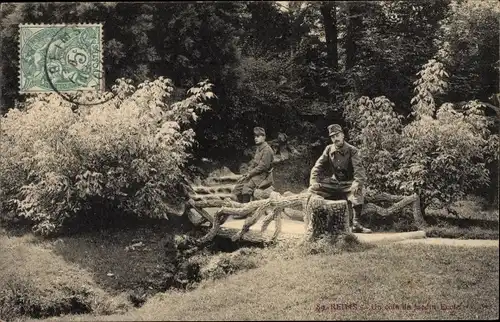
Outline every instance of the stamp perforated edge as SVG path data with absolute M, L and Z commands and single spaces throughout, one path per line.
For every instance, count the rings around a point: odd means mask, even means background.
M 100 61 L 100 68 L 102 71 L 102 76 L 100 80 L 100 91 L 104 91 L 105 78 L 104 71 L 104 34 L 103 30 L 104 22 L 94 22 L 92 23 L 60 23 L 56 24 L 34 23 L 22 23 L 18 24 L 18 38 L 17 36 L 18 44 L 18 86 L 19 94 L 36 94 L 43 93 L 48 94 L 56 92 L 54 91 L 38 91 L 34 90 L 28 91 L 21 91 L 21 27 L 59 27 L 76 26 L 89 27 L 94 26 L 98 26 L 100 31 L 101 54 Z M 83 91 L 96 91 L 94 90 L 76 90 L 74 91 L 65 91 L 65 93 L 69 93 Z

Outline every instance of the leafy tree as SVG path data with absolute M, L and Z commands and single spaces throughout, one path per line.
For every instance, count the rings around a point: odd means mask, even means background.
M 450 5 L 450 13 L 441 21 L 439 31 L 437 35 L 436 42 L 440 49 L 439 58 L 445 65 L 451 76 L 449 80 L 451 90 L 447 93 L 448 99 L 455 102 L 466 101 L 470 96 L 486 102 L 492 93 L 498 92 L 499 67 L 499 40 L 498 17 L 500 13 L 500 4 L 496 1 L 477 1 L 463 0 L 461 1 L 452 1 Z
M 394 103 L 395 113 L 407 116 L 412 110 L 412 84 L 420 67 L 441 47 L 443 54 L 438 59 L 450 73 L 450 90 L 442 94 L 433 93 L 437 107 L 446 101 L 464 103 L 473 96 L 483 101 L 497 88 L 496 54 L 498 50 L 497 4 L 492 1 L 425 0 L 417 3 L 405 1 L 365 2 L 265 2 L 203 3 L 195 2 L 173 3 L 30 3 L 2 5 L 0 34 L 2 62 L 0 103 L 5 114 L 7 107 L 15 107 L 14 100 L 25 100 L 18 95 L 17 42 L 19 23 L 35 23 L 104 21 L 104 65 L 108 87 L 112 85 L 111 80 L 123 77 L 139 82 L 164 75 L 172 79 L 178 90 L 173 96 L 180 99 L 184 90 L 204 79 L 211 79 L 218 99 L 194 128 L 197 134 L 197 156 L 219 157 L 241 151 L 251 143 L 251 127 L 260 125 L 290 134 L 300 129 L 301 113 L 311 106 L 330 105 L 325 122 L 335 121 L 342 123 L 340 112 L 344 109 L 343 94 L 349 91 L 370 97 L 384 96 Z
M 348 21 L 354 20 L 353 16 L 362 17 L 361 21 L 350 22 L 354 27 L 346 29 L 343 42 L 346 47 L 345 57 L 346 63 L 346 73 L 351 89 L 361 95 L 376 96 L 384 95 L 396 104 L 397 112 L 401 114 L 407 114 L 412 111 L 409 102 L 411 95 L 411 89 L 415 74 L 419 69 L 437 50 L 434 40 L 435 34 L 439 27 L 439 21 L 444 18 L 447 10 L 447 0 L 427 0 L 416 3 L 403 1 L 352 3 L 347 14 Z M 354 41 L 356 50 L 347 51 L 347 48 Z
M 403 128 L 401 117 L 396 114 L 394 110 L 395 105 L 387 98 L 383 96 L 374 98 L 373 100 L 366 96 L 355 99 L 355 95 L 351 94 L 346 96 L 346 108 L 344 112 L 347 121 L 350 126 L 349 135 L 352 142 L 359 148 L 364 160 L 368 181 L 368 187 L 375 190 L 395 193 L 399 192 L 392 179 L 392 175 L 399 165 L 399 160 L 397 152 L 401 147 L 401 132 Z
M 270 58 L 279 56 L 282 53 L 289 51 L 292 45 L 290 37 L 292 32 L 290 17 L 282 11 L 274 2 L 250 2 L 246 4 L 245 16 L 243 21 L 239 44 L 241 48 L 242 55 L 254 57 L 266 57 Z
M 155 43 L 159 44 L 158 52 L 162 59 L 163 71 L 170 76 L 177 85 L 183 87 L 191 87 L 201 79 L 210 78 L 217 86 L 216 91 L 227 81 L 232 81 L 231 75 L 234 64 L 238 62 L 238 51 L 236 45 L 236 38 L 239 24 L 240 24 L 238 16 L 243 7 L 237 3 L 193 3 L 156 4 L 155 21 L 163 21 L 156 25 L 155 34 L 156 32 Z
M 131 80 L 119 79 L 113 89 L 113 93 L 107 92 L 99 95 L 81 94 L 79 101 L 91 102 L 109 99 L 104 103 L 73 111 L 73 105 L 57 94 L 34 95 L 27 100 L 22 109 L 11 109 L 2 120 L 0 148 L 5 152 L 0 157 L 0 185 L 2 208 L 33 222 L 35 231 L 42 234 L 52 234 L 60 231 L 68 221 L 95 213 L 100 216 L 110 213 L 118 215 L 130 214 L 149 217 L 164 217 L 172 213 L 182 213 L 185 193 L 180 183 L 183 179 L 182 171 L 193 143 L 195 133 L 189 125 L 197 118 L 197 114 L 209 109 L 205 102 L 212 97 L 211 84 L 204 82 L 188 91 L 189 96 L 181 101 L 167 100 L 173 90 L 171 80 L 161 77 L 151 82 L 147 81 L 134 87 Z
M 369 186 L 374 189 L 398 192 L 407 194 L 416 193 L 420 194 L 423 211 L 431 204 L 449 207 L 451 203 L 480 187 L 489 184 L 488 170 L 484 164 L 498 159 L 498 135 L 492 134 L 489 129 L 491 120 L 485 116 L 480 104 L 476 101 L 471 101 L 458 112 L 451 103 L 438 104 L 435 95 L 444 93 L 446 86 L 446 73 L 443 69 L 443 64 L 435 60 L 430 60 L 419 73 L 420 78 L 415 82 L 415 96 L 411 101 L 415 119 L 404 127 L 394 111 L 392 103 L 384 97 L 375 98 L 372 102 L 367 96 L 353 101 L 346 110 L 346 117 L 353 126 L 350 134 L 360 146 L 367 165 L 369 177 Z

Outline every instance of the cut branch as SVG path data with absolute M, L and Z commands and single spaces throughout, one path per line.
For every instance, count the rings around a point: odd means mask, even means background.
M 275 199 L 271 198 L 267 199 L 252 201 L 248 203 L 241 203 L 230 200 L 214 200 L 198 201 L 195 203 L 197 207 L 220 207 L 219 212 L 223 214 L 241 217 L 251 214 L 260 207 L 264 206 L 267 207 L 278 207 L 282 208 L 287 207 L 294 207 L 301 206 L 304 199 L 308 197 L 309 194 L 300 194 L 283 197 L 278 193 L 275 193 L 280 197 Z

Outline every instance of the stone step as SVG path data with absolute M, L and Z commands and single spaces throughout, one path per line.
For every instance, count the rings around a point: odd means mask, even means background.
M 207 186 L 214 186 L 224 184 L 236 184 L 238 180 L 243 176 L 239 175 L 224 175 L 226 176 L 213 177 L 209 177 L 204 180 L 203 179 L 203 184 Z
M 236 185 L 227 184 L 223 185 L 219 184 L 220 185 L 206 186 L 194 186 L 192 187 L 196 194 L 200 194 L 204 195 L 211 194 L 230 194 L 234 188 L 235 186 Z

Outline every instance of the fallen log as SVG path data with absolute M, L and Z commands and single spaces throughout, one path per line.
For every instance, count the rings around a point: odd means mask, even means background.
M 237 202 L 231 202 L 231 206 L 222 206 L 219 211 L 222 214 L 234 216 L 238 218 L 244 218 L 249 215 L 253 213 L 258 209 L 263 207 L 280 208 L 288 207 L 301 206 L 305 198 L 309 197 L 309 194 L 299 194 L 291 196 L 283 197 L 278 193 L 273 193 L 269 199 L 258 200 L 247 203 L 242 204 Z

